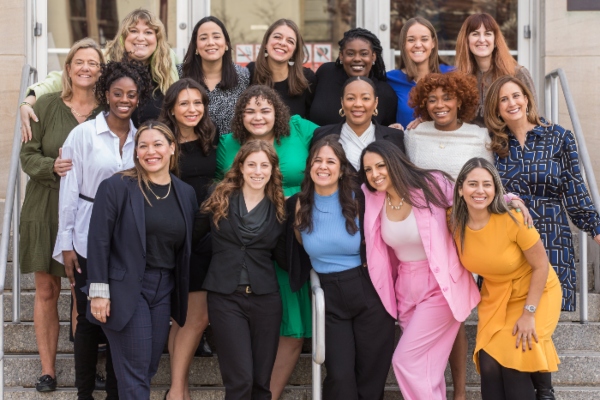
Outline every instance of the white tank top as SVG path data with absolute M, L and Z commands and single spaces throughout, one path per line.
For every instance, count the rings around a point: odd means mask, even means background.
M 414 261 L 420 261 L 427 260 L 427 258 L 419 232 L 413 209 L 404 221 L 390 221 L 387 216 L 385 202 L 381 212 L 381 231 L 383 241 L 394 250 L 396 257 L 401 261 L 407 262 Z

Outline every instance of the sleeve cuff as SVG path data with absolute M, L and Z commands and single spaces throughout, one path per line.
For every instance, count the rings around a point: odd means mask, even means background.
M 110 293 L 109 284 L 105 283 L 91 283 L 89 286 L 89 292 L 88 294 L 90 298 L 97 298 L 95 297 L 110 299 Z
M 595 236 L 600 234 L 600 225 L 598 226 L 597 226 L 593 229 L 591 233 L 593 239 L 594 236 L 595 238 Z

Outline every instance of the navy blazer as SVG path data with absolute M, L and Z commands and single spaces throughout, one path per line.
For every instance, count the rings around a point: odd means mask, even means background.
M 105 327 L 119 332 L 129 322 L 136 308 L 142 288 L 142 282 L 146 267 L 145 199 L 136 179 L 116 174 L 101 183 L 96 194 L 89 228 L 87 261 L 88 275 L 87 284 L 94 283 L 106 283 L 110 285 L 111 309 Z M 184 244 L 176 256 L 176 265 L 174 270 L 175 286 L 171 296 L 171 316 L 182 327 L 186 321 L 189 284 L 189 269 L 194 219 L 198 209 L 195 192 L 193 188 L 171 174 L 173 192 L 176 197 L 184 218 L 186 231 Z M 86 316 L 91 323 L 102 324 L 91 315 L 89 303 Z

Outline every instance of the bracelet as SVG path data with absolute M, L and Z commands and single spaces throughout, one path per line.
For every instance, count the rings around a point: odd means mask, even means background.
M 19 104 L 19 108 L 23 106 L 23 105 L 27 105 L 32 108 L 34 107 L 29 103 L 30 102 L 24 101 Z

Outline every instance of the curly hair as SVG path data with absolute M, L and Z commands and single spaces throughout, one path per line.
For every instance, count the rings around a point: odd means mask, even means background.
M 169 127 L 165 124 L 158 121 L 150 120 L 141 124 L 134 137 L 135 148 L 138 148 L 140 138 L 143 132 L 150 130 L 155 130 L 161 133 L 165 138 L 169 145 L 174 144 L 174 151 L 169 160 L 169 171 L 175 175 L 179 175 L 179 171 L 178 167 L 179 163 L 179 147 L 176 142 L 175 136 Z M 120 175 L 135 178 L 144 197 L 150 206 L 153 206 L 143 189 L 143 185 L 148 189 L 150 179 L 147 172 L 143 167 L 137 157 L 137 151 L 133 154 L 134 167 L 120 172 Z
M 508 83 L 513 83 L 519 86 L 523 95 L 528 99 L 527 114 L 527 118 L 528 122 L 537 126 L 549 126 L 542 121 L 538 113 L 534 95 L 527 86 L 522 81 L 515 77 L 506 75 L 499 78 L 492 83 L 488 91 L 484 102 L 485 106 L 484 119 L 492 140 L 490 147 L 492 151 L 501 157 L 505 157 L 509 154 L 508 139 L 509 128 L 499 114 L 500 91 L 503 86 Z
M 211 150 L 215 148 L 214 142 L 216 134 L 216 127 L 210 118 L 208 110 L 209 102 L 209 98 L 207 93 L 203 86 L 196 81 L 190 78 L 183 78 L 172 85 L 167 91 L 164 98 L 159 120 L 167 125 L 174 132 L 177 142 L 180 142 L 181 135 L 178 122 L 173 114 L 173 110 L 176 105 L 179 95 L 182 91 L 187 89 L 198 90 L 200 94 L 202 103 L 204 107 L 204 114 L 198 123 L 194 128 L 194 133 L 198 135 L 200 139 L 201 149 L 205 156 L 208 156 Z
M 313 163 L 321 148 L 326 147 L 330 147 L 338 159 L 340 166 L 340 177 L 338 183 L 339 200 L 343 215 L 346 221 L 345 225 L 347 231 L 350 235 L 354 235 L 359 229 L 356 223 L 356 219 L 359 212 L 359 207 L 353 193 L 360 189 L 356 183 L 356 174 L 352 166 L 346 157 L 345 152 L 339 140 L 339 135 L 329 135 L 317 141 L 311 148 L 307 159 L 304 179 L 301 185 L 301 191 L 298 196 L 300 207 L 296 214 L 294 227 L 300 231 L 305 231 L 310 234 L 313 229 L 313 222 L 312 218 L 314 205 L 314 200 L 315 186 L 310 173 Z
M 241 147 L 233 161 L 231 168 L 226 174 L 223 180 L 218 184 L 209 198 L 201 204 L 201 209 L 203 213 L 212 214 L 214 225 L 218 228 L 219 221 L 228 216 L 230 198 L 236 192 L 241 190 L 244 184 L 244 179 L 241 169 L 244 162 L 251 153 L 264 152 L 269 160 L 272 167 L 271 176 L 265 187 L 265 194 L 275 207 L 276 211 L 277 219 L 280 223 L 284 221 L 286 216 L 285 200 L 282 183 L 283 179 L 279 165 L 279 158 L 272 144 L 262 140 L 250 140 Z
M 245 110 L 249 103 L 255 98 L 255 100 L 263 100 L 267 102 L 274 108 L 275 118 L 273 129 L 274 137 L 277 144 L 280 144 L 280 138 L 290 136 L 290 112 L 288 107 L 275 90 L 264 85 L 253 85 L 244 91 L 240 96 L 237 101 L 231 123 L 231 128 L 234 138 L 242 145 L 252 137 L 251 133 L 247 130 L 244 124 L 244 116 Z
M 438 49 L 438 39 L 436 31 L 432 24 L 426 18 L 416 16 L 410 19 L 403 24 L 400 34 L 400 38 L 401 56 L 399 66 L 400 70 L 404 69 L 410 82 L 418 76 L 418 71 L 416 63 L 410 58 L 406 50 L 406 46 L 408 31 L 413 25 L 420 24 L 427 28 L 430 32 L 431 38 L 434 44 L 429 57 L 428 66 L 429 73 L 441 73 L 439 65 L 444 63 L 439 56 Z
M 209 22 L 215 23 L 221 30 L 226 43 L 226 49 L 223 55 L 222 60 L 221 82 L 219 84 L 220 89 L 225 90 L 235 88 L 238 84 L 238 78 L 233 59 L 233 47 L 231 43 L 230 37 L 226 28 L 222 21 L 213 16 L 208 16 L 201 19 L 194 27 L 188 47 L 188 49 L 184 57 L 182 68 L 184 77 L 188 77 L 193 79 L 200 83 L 205 84 L 204 72 L 202 68 L 202 59 L 197 53 L 197 39 L 199 27 Z
M 291 96 L 300 96 L 305 90 L 309 89 L 309 83 L 304 74 L 304 69 L 303 64 L 307 55 L 304 41 L 300 33 L 298 26 L 292 20 L 286 19 L 279 19 L 271 25 L 264 35 L 255 63 L 256 67 L 252 83 L 274 87 L 274 83 L 272 79 L 272 74 L 269 68 L 267 58 L 262 56 L 266 51 L 266 45 L 270 37 L 277 28 L 281 26 L 287 26 L 293 31 L 296 37 L 296 48 L 290 60 L 294 64 L 288 67 L 288 94 Z
M 134 10 L 124 17 L 115 38 L 107 43 L 106 48 L 106 56 L 108 60 L 117 61 L 122 61 L 127 59 L 124 43 L 126 38 L 129 34 L 129 29 L 141 21 L 154 31 L 156 35 L 157 45 L 156 49 L 150 57 L 149 62 L 153 81 L 157 83 L 157 87 L 164 94 L 172 83 L 179 79 L 172 64 L 171 54 L 171 50 L 167 41 L 166 31 L 164 26 L 160 19 L 151 12 L 145 9 L 140 8 Z
M 474 56 L 470 50 L 469 45 L 469 35 L 473 32 L 477 30 L 483 25 L 486 30 L 494 32 L 494 46 L 490 68 L 492 74 L 492 81 L 504 75 L 515 75 L 518 64 L 511 54 L 498 24 L 492 16 L 486 13 L 477 13 L 469 16 L 464 22 L 457 37 L 456 48 L 456 69 L 465 73 L 475 75 L 478 70 L 478 65 Z
M 431 73 L 419 80 L 414 88 L 410 92 L 408 105 L 414 109 L 414 116 L 419 117 L 425 121 L 429 121 L 433 120 L 427 109 L 427 102 L 429 94 L 441 87 L 443 91 L 452 97 L 457 99 L 459 103 L 457 114 L 457 118 L 465 122 L 470 122 L 476 115 L 479 104 L 479 93 L 477 87 L 477 79 L 472 75 L 468 75 L 461 72 L 451 72 L 446 74 L 436 73 Z
M 359 28 L 354 28 L 345 32 L 343 38 L 338 42 L 340 54 L 343 51 L 347 43 L 357 39 L 363 40 L 370 43 L 372 49 L 376 56 L 375 63 L 372 67 L 369 74 L 369 78 L 375 78 L 381 81 L 385 81 L 387 80 L 385 63 L 383 57 L 383 48 L 378 37 L 367 29 Z M 342 65 L 339 55 L 334 65 L 342 69 Z
M 122 78 L 127 77 L 133 80 L 137 87 L 138 95 L 138 107 L 145 103 L 151 95 L 152 89 L 152 79 L 148 70 L 141 62 L 135 61 L 120 62 L 111 61 L 101 65 L 101 74 L 96 84 L 96 92 L 98 96 L 99 104 L 104 105 L 106 111 L 110 110 L 107 101 L 106 93 L 110 88 L 114 82 Z

